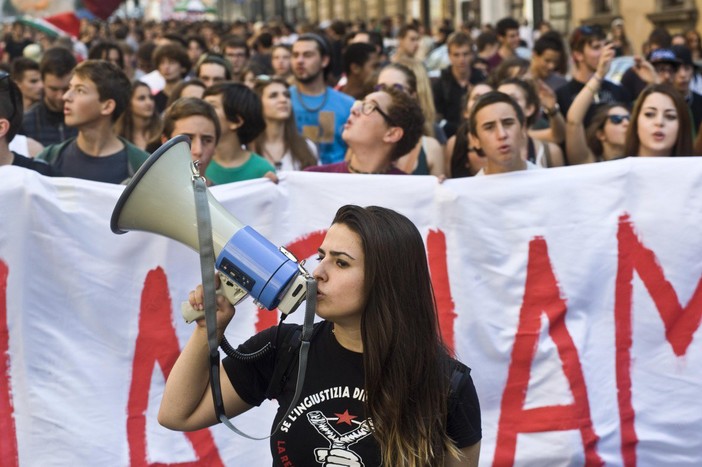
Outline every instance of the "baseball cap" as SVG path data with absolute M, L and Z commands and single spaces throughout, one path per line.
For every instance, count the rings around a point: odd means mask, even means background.
M 671 49 L 657 49 L 650 53 L 648 61 L 653 64 L 667 63 L 675 66 L 679 66 L 682 62 Z
M 682 65 L 689 66 L 693 66 L 693 63 L 690 49 L 686 46 L 682 45 L 675 45 L 671 47 L 671 50 Z

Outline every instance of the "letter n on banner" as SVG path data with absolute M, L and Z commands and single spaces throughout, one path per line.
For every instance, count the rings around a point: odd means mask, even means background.
M 653 252 L 645 247 L 637 236 L 628 215 L 624 215 L 620 217 L 618 234 L 619 252 L 615 302 L 616 342 L 616 372 L 620 421 L 623 465 L 627 467 L 634 467 L 636 463 L 636 447 L 638 440 L 635 428 L 635 414 L 632 401 L 631 360 L 630 352 L 632 344 L 632 283 L 634 270 L 636 270 L 655 304 L 664 324 L 666 338 L 671 345 L 675 355 L 679 357 L 685 355 L 695 333 L 699 327 L 702 317 L 702 277 L 700 280 L 687 306 L 682 306 L 672 285 L 665 277 L 664 272 Z
M 145 414 L 148 408 L 149 394 L 153 369 L 157 362 L 167 378 L 180 352 L 179 344 L 172 321 L 172 309 L 166 275 L 160 267 L 150 271 L 147 275 L 142 293 L 139 320 L 139 333 L 136 342 L 128 407 L 127 433 L 129 445 L 131 466 L 148 466 L 146 439 L 146 419 Z M 184 434 L 190 441 L 199 460 L 193 463 L 167 464 L 181 467 L 198 465 L 223 466 L 211 433 L 208 428 Z
M 16 430 L 11 396 L 10 377 L 9 332 L 7 322 L 7 281 L 9 270 L 6 264 L 0 260 L 0 434 L 0 464 L 9 467 L 19 466 L 18 450 L 16 436 Z
M 583 441 L 586 465 L 604 465 L 596 450 L 598 438 L 594 430 L 590 413 L 587 390 L 577 350 L 566 327 L 565 318 L 567 310 L 566 302 L 561 296 L 557 280 L 551 265 L 545 240 L 538 236 L 530 242 L 525 291 L 506 384 L 503 395 L 493 465 L 502 467 L 514 465 L 518 433 L 528 433 L 579 430 Z M 549 322 L 549 334 L 558 350 L 563 370 L 575 402 L 569 405 L 555 405 L 524 409 L 533 359 L 536 352 L 541 325 L 541 312 L 547 315 Z

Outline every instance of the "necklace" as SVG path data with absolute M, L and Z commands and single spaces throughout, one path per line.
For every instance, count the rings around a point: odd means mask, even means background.
M 282 166 L 282 160 L 286 153 L 287 149 L 284 144 L 282 153 L 278 156 L 274 156 L 272 152 L 266 147 L 262 147 L 261 150 L 266 159 L 268 159 L 275 167 L 278 171 Z
M 312 113 L 316 113 L 324 107 L 327 102 L 328 98 L 328 93 L 329 89 L 326 85 L 325 87 L 323 99 L 320 105 L 316 107 L 309 107 L 305 104 L 302 93 L 300 93 L 299 89 L 295 86 L 295 92 L 297 96 L 301 106 L 308 112 Z
M 359 170 L 353 167 L 350 161 L 347 164 L 348 171 L 355 174 L 386 174 L 390 169 L 390 167 L 387 167 L 381 170 L 368 172 Z

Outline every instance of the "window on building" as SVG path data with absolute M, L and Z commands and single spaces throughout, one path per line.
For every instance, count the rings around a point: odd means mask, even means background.
M 544 4 L 544 18 L 548 18 L 548 20 L 554 29 L 562 33 L 566 33 L 569 29 L 570 13 L 570 0 L 547 0 Z
M 480 4 L 480 0 L 466 0 L 460 3 L 460 7 L 461 15 L 463 22 L 473 22 L 478 25 L 482 24 L 481 17 Z
M 594 3 L 594 15 L 603 15 L 612 14 L 614 10 L 613 0 L 596 0 Z

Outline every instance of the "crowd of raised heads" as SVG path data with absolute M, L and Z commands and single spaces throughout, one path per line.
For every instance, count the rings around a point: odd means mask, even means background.
M 617 18 L 607 27 L 583 25 L 564 35 L 543 22 L 536 27 L 509 17 L 484 25 L 465 24 L 456 29 L 447 19 L 430 31 L 422 22 L 398 17 L 362 22 L 325 21 L 320 24 L 282 22 L 158 22 L 116 19 L 100 22 L 83 21 L 79 39 L 50 35 L 19 21 L 4 24 L 0 43 L 0 119 L 12 120 L 13 129 L 2 134 L 1 161 L 37 167 L 52 174 L 114 182 L 127 180 L 147 156 L 175 134 L 190 135 L 193 154 L 210 183 L 219 184 L 261 177 L 277 180 L 277 173 L 293 169 L 323 172 L 434 175 L 441 180 L 533 168 L 538 169 L 605 161 L 634 156 L 692 156 L 702 154 L 702 41 L 695 30 L 672 33 L 655 27 L 639 51 L 634 49 L 626 34 L 627 18 Z M 113 156 L 99 166 L 86 169 L 80 158 Z M 493 104 L 474 113 L 475 104 L 489 93 Z M 91 73 L 77 73 L 86 62 Z M 505 94 L 514 105 L 493 93 Z

